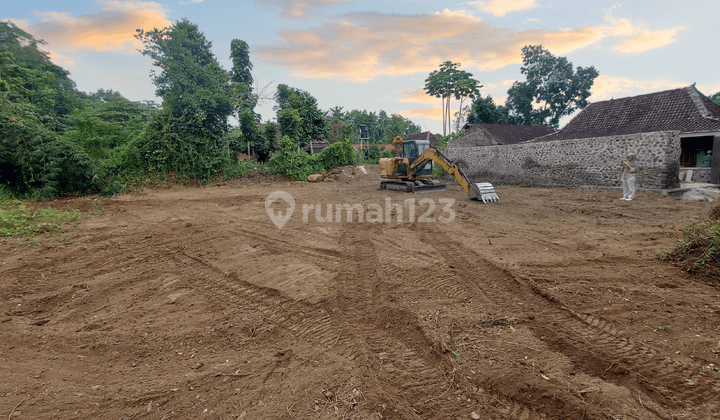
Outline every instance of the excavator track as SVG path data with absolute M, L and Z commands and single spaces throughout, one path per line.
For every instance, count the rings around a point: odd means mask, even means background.
M 446 191 L 446 184 L 433 180 L 417 180 L 413 181 L 393 180 L 383 180 L 381 183 L 380 188 L 398 191 L 411 192 L 415 194 L 439 191 Z

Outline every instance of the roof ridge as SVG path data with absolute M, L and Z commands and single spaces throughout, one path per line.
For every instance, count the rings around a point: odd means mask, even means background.
M 701 99 L 701 94 L 693 84 L 684 88 L 685 89 L 696 106 L 702 117 L 710 119 L 716 121 L 720 121 L 720 118 L 714 117 L 704 104 Z

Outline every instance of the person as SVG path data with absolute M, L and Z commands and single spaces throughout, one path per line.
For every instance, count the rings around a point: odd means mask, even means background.
M 712 165 L 712 154 L 711 156 L 712 151 L 710 150 L 708 150 L 706 155 L 703 158 L 703 167 L 711 167 Z
M 631 201 L 635 198 L 636 186 L 635 179 L 636 181 L 637 160 L 635 154 L 631 153 L 627 155 L 627 161 L 623 163 L 621 177 L 623 192 L 623 197 L 619 200 Z

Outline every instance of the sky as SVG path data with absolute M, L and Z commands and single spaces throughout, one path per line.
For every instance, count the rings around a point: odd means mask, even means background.
M 434 133 L 442 133 L 441 101 L 424 93 L 425 78 L 444 61 L 456 62 L 482 84 L 481 96 L 492 96 L 497 104 L 504 104 L 513 81 L 526 79 L 520 72 L 522 47 L 540 44 L 556 56 L 564 56 L 577 67 L 594 66 L 600 74 L 593 85 L 590 103 L 693 85 L 708 96 L 720 91 L 720 56 L 717 41 L 720 37 L 720 0 L 697 0 L 690 2 L 659 0 L 612 1 L 598 0 L 500 0 L 443 2 L 424 0 L 377 1 L 373 0 L 258 0 L 238 1 L 216 0 L 175 0 L 151 1 L 129 0 L 5 1 L 0 14 L 0 20 L 10 21 L 48 44 L 44 45 L 54 63 L 66 68 L 81 91 L 93 92 L 100 88 L 116 90 L 132 101 L 157 100 L 151 79 L 152 61 L 138 52 L 142 45 L 134 36 L 136 29 L 164 28 L 184 18 L 198 25 L 212 45 L 213 52 L 223 67 L 230 70 L 230 43 L 234 38 L 248 42 L 257 90 L 266 98 L 257 109 L 264 121 L 275 119 L 272 96 L 279 83 L 311 92 L 323 111 L 334 107 L 400 114 Z M 452 101 L 452 112 L 457 111 L 458 101 Z M 561 120 L 562 127 L 571 117 Z

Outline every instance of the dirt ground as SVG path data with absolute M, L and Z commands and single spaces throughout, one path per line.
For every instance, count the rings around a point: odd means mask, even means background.
M 378 167 L 367 166 L 368 174 L 349 169 L 332 182 L 308 183 L 236 181 L 205 188 L 174 188 L 100 199 L 106 214 L 77 221 L 30 247 L 26 241 L 3 240 L 0 255 L 0 418 L 35 419 L 511 419 L 720 419 L 720 294 L 717 288 L 655 258 L 675 245 L 683 227 L 704 219 L 715 203 L 640 193 L 634 202 L 620 201 L 618 191 L 497 187 L 500 203 L 471 202 L 455 183 L 447 191 L 416 195 L 379 189 Z M 303 222 L 303 206 L 314 204 L 325 218 L 327 204 L 360 204 L 368 217 L 377 204 L 384 210 L 386 199 L 404 208 L 391 210 L 394 220 L 375 223 L 352 221 L 317 222 L 314 209 Z M 271 221 L 264 205 L 267 195 L 282 190 L 294 196 L 295 212 L 281 230 Z M 51 201 L 53 208 L 78 208 L 88 214 L 93 198 Z M 417 219 L 434 199 L 433 222 L 409 222 L 409 202 L 414 199 Z M 270 207 L 276 211 L 289 207 L 278 200 Z M 439 199 L 455 199 L 446 209 Z

